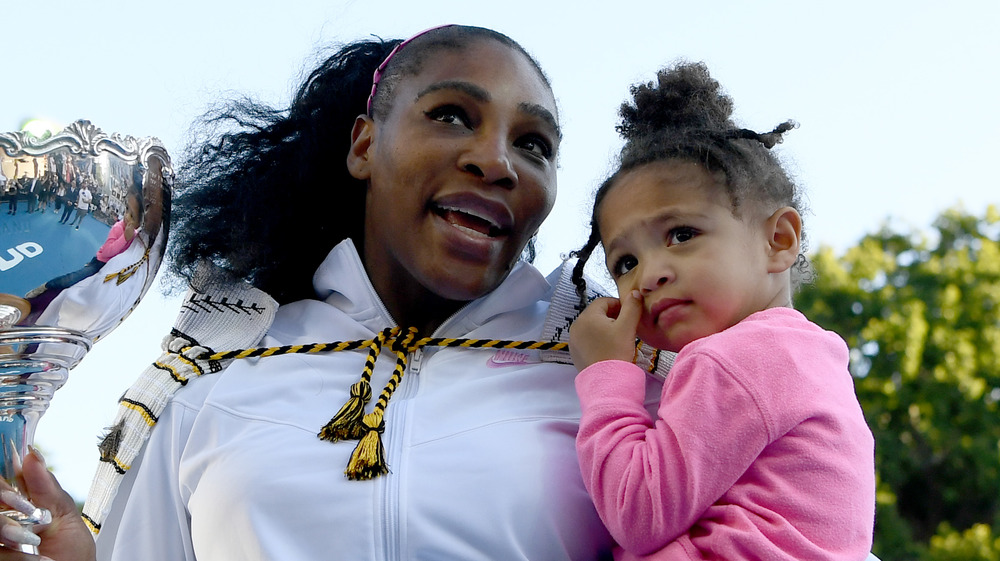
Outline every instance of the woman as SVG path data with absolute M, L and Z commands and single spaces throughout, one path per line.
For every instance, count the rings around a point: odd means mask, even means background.
M 286 115 L 255 106 L 221 117 L 247 125 L 195 154 L 181 180 L 189 186 L 178 202 L 174 266 L 190 277 L 204 258 L 221 265 L 227 275 L 247 279 L 281 304 L 260 346 L 375 339 L 389 327 L 415 327 L 421 335 L 482 339 L 539 340 L 553 286 L 520 257 L 554 203 L 560 132 L 554 94 L 536 62 L 508 37 L 482 28 L 447 26 L 417 35 L 385 60 L 397 42 L 365 41 L 345 47 L 311 74 Z M 539 352 L 407 347 L 407 338 L 390 334 L 370 373 L 365 370 L 364 350 L 237 360 L 181 389 L 159 417 L 139 466 L 132 465 L 97 538 L 100 559 L 377 559 L 382 558 L 595 559 L 609 552 L 610 542 L 583 488 L 573 447 L 579 415 L 571 366 L 541 362 Z M 42 553 L 59 560 L 93 559 L 70 501 L 32 454 L 23 466 L 31 500 L 53 511 L 55 522 L 40 531 Z M 347 430 L 337 424 L 360 398 L 366 375 L 374 392 L 386 386 L 397 390 Z M 373 434 L 384 443 L 385 463 L 358 467 L 356 453 Z M 6 550 L 0 559 L 32 559 Z

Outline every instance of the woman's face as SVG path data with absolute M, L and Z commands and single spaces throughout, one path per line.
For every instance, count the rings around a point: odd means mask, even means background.
M 428 298 L 462 303 L 486 294 L 500 284 L 552 208 L 556 192 L 556 152 L 560 138 L 553 95 L 532 64 L 517 51 L 491 40 L 479 40 L 460 50 L 439 50 L 430 55 L 418 75 L 405 77 L 396 85 L 391 110 L 377 122 L 359 117 L 348 162 L 354 176 L 369 181 L 365 219 L 364 260 L 369 275 L 378 292 L 397 320 L 417 303 Z

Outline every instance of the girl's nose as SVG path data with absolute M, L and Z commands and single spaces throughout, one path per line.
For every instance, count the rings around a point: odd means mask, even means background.
M 639 289 L 642 294 L 648 294 L 673 281 L 674 277 L 672 270 L 667 263 L 661 262 L 651 264 L 642 271 Z

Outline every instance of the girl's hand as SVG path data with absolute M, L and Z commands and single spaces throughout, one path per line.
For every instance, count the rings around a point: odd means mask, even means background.
M 636 328 L 642 312 L 642 297 L 638 291 L 633 291 L 622 299 L 608 298 L 599 298 L 593 301 L 570 326 L 570 353 L 576 367 L 581 370 L 596 362 L 615 359 L 631 362 L 634 358 L 636 345 Z
M 137 226 L 133 223 L 134 221 L 127 218 L 125 221 L 123 229 L 123 234 L 126 240 L 131 241 L 134 237 L 136 230 Z
M 24 458 L 22 467 L 25 490 L 32 502 L 10 505 L 17 510 L 24 510 L 32 506 L 50 509 L 52 521 L 48 524 L 34 526 L 29 533 L 14 525 L 18 524 L 0 516 L 0 561 L 36 561 L 47 558 L 62 561 L 96 561 L 96 547 L 89 530 L 84 523 L 71 496 L 63 490 L 55 478 L 46 468 L 43 460 L 37 452 L 33 451 Z M 37 543 L 36 537 L 40 539 L 39 551 L 42 557 L 19 553 L 19 543 L 33 545 Z M 15 503 L 21 502 L 8 492 L 13 490 L 5 484 L 0 483 L 0 497 Z

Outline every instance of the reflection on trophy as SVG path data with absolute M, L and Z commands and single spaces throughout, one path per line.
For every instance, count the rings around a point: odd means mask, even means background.
M 161 261 L 167 237 L 173 173 L 167 152 L 157 139 L 106 134 L 87 121 L 80 120 L 53 136 L 37 138 L 25 132 L 0 133 L 0 442 L 3 451 L 0 472 L 5 481 L 19 489 L 20 463 L 33 439 L 35 427 L 53 395 L 94 342 L 113 330 L 134 308 L 149 288 Z M 8 510 L 2 514 L 29 524 L 41 523 L 48 513 L 38 511 L 34 517 Z

